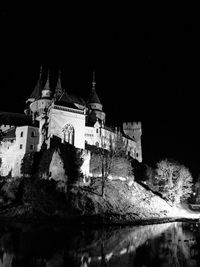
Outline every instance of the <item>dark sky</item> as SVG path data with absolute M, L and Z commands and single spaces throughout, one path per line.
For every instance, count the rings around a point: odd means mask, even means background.
M 199 100 L 198 96 L 199 84 L 199 22 L 195 7 L 185 6 L 172 7 L 164 6 L 145 6 L 139 7 L 122 4 L 104 4 L 96 1 L 79 3 L 69 4 L 64 5 L 64 1 L 48 1 L 20 1 L 8 0 L 0 4 L 0 72 L 0 85 L 1 91 L 0 110 L 22 112 L 24 108 L 24 102 L 30 94 L 37 80 L 40 64 L 44 65 L 45 69 L 50 68 L 52 85 L 54 85 L 57 73 L 57 68 L 61 66 L 63 87 L 71 93 L 80 95 L 87 98 L 91 87 L 92 71 L 96 72 L 97 91 L 107 114 L 107 123 L 120 125 L 124 121 L 141 120 L 143 125 L 143 154 L 144 162 L 151 164 L 162 158 L 171 157 L 188 166 L 195 175 L 200 172 L 199 159 L 199 139 L 200 135 L 199 124 Z

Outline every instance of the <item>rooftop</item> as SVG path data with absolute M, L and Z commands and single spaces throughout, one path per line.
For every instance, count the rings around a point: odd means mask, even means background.
M 0 125 L 11 125 L 15 126 L 32 125 L 32 123 L 33 125 L 31 116 L 28 116 L 24 114 L 20 113 L 4 112 L 0 112 Z

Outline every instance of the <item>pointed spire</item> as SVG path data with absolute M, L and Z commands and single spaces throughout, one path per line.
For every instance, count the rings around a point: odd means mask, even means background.
M 62 92 L 61 78 L 61 71 L 59 68 L 58 77 L 57 84 L 55 90 L 61 90 Z
M 88 101 L 88 103 L 96 103 L 101 104 L 101 103 L 97 94 L 96 89 L 95 73 L 93 70 L 92 88 Z
M 51 94 L 52 94 L 50 87 L 50 82 L 49 73 L 49 69 L 48 71 L 46 83 L 43 89 L 42 90 L 42 98 L 51 98 Z
M 41 64 L 39 74 L 39 78 L 34 89 L 31 94 L 29 98 L 26 102 L 30 102 L 28 101 L 32 102 L 39 98 L 41 93 L 41 89 L 42 83 L 41 79 L 42 75 L 42 66 Z
M 43 89 L 44 90 L 50 90 L 50 86 L 49 75 L 49 71 L 48 69 L 47 79 L 46 83 Z
M 95 90 L 96 83 L 95 78 L 95 71 L 93 71 L 93 78 L 92 85 L 92 89 Z
M 61 84 L 61 71 L 59 68 L 58 77 L 57 83 L 55 89 L 54 97 L 56 100 L 60 99 L 60 98 L 64 92 L 64 91 Z
M 42 64 L 40 67 L 39 79 L 41 80 L 42 72 Z

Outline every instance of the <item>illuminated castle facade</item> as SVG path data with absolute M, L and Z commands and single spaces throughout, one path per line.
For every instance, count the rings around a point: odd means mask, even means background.
M 0 152 L 1 164 L 0 175 L 5 176 L 11 173 L 11 176 L 21 176 L 20 167 L 21 161 L 26 153 L 40 151 L 43 144 L 46 144 L 47 149 L 51 147 L 51 141 L 54 136 L 59 137 L 62 143 L 69 143 L 77 148 L 88 152 L 85 154 L 89 155 L 88 148 L 90 146 L 100 147 L 108 150 L 114 148 L 118 135 L 122 137 L 127 154 L 142 163 L 142 158 L 141 137 L 142 131 L 141 122 L 123 123 L 123 131 L 119 132 L 115 127 L 115 131 L 106 126 L 106 115 L 103 110 L 103 106 L 97 94 L 96 89 L 95 77 L 93 76 L 91 91 L 87 102 L 81 98 L 70 94 L 62 88 L 61 79 L 61 74 L 59 71 L 56 87 L 52 91 L 49 80 L 49 72 L 44 86 L 42 86 L 42 69 L 41 67 L 38 81 L 32 93 L 26 102 L 27 107 L 25 111 L 27 118 L 31 116 L 32 120 L 35 124 L 31 125 L 26 124 L 20 125 L 14 125 L 0 122 L 2 131 L 4 132 L 4 136 L 0 146 Z M 82 170 L 85 176 L 90 174 L 88 160 L 86 160 Z

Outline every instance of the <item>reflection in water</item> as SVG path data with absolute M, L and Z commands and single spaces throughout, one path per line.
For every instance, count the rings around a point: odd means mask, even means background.
M 82 229 L 59 226 L 35 226 L 18 224 L 4 225 L 0 225 L 0 267 L 18 266 L 57 267 L 67 266 L 86 267 L 103 267 L 161 266 L 200 266 L 200 225 L 195 223 L 182 223 L 170 223 L 154 225 L 139 226 L 118 228 L 94 229 Z

